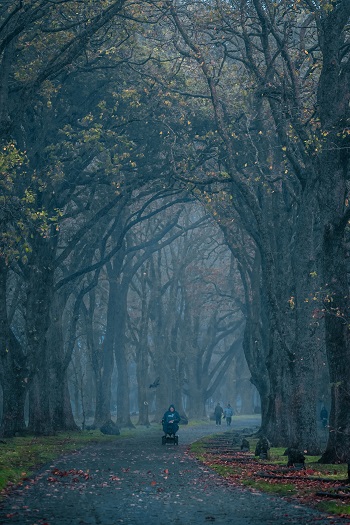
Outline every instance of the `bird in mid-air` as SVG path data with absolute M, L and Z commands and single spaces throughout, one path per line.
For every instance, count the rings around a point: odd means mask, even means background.
M 156 378 L 154 382 L 148 387 L 150 388 L 155 388 L 159 386 L 160 382 L 160 378 L 158 378 L 160 377 Z

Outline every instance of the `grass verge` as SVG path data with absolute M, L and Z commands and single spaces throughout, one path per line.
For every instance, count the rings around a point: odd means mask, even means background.
M 59 433 L 53 436 L 31 437 L 17 437 L 6 439 L 5 442 L 0 444 L 0 491 L 10 485 L 16 484 L 29 476 L 36 470 L 46 463 L 65 453 L 77 450 L 93 442 L 102 442 L 109 441 L 117 438 L 114 436 L 105 436 L 98 430 L 94 431 L 89 431 L 69 433 Z
M 147 428 L 138 426 L 134 429 L 121 429 L 121 436 L 109 436 L 102 434 L 99 430 L 75 432 L 58 433 L 52 436 L 44 436 L 36 437 L 30 436 L 22 437 L 6 438 L 3 443 L 0 443 L 0 497 L 3 490 L 19 483 L 28 477 L 45 464 L 54 460 L 64 454 L 78 450 L 92 443 L 99 443 L 106 442 L 122 438 L 133 438 L 144 432 L 148 433 L 153 430 L 159 432 L 159 424 L 158 426 Z
M 287 469 L 287 458 L 284 454 L 285 448 L 271 448 L 268 460 L 256 458 L 254 452 L 257 440 L 249 439 L 251 452 L 243 453 L 239 449 L 229 450 L 229 444 L 220 449 L 220 442 L 216 438 L 223 438 L 222 434 L 212 434 L 192 444 L 190 450 L 197 459 L 226 479 L 229 484 L 244 486 L 250 489 L 287 498 L 314 507 L 321 511 L 340 516 L 350 518 L 350 487 L 347 482 L 347 464 L 322 464 L 318 463 L 319 456 L 306 456 L 305 469 L 299 470 Z M 328 493 L 327 498 L 317 493 Z

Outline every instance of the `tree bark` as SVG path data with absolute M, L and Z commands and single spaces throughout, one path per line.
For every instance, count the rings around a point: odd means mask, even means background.
M 24 408 L 27 391 L 27 387 L 23 373 L 23 369 L 11 359 L 11 345 L 8 349 L 9 356 L 7 360 L 2 359 L 0 378 L 3 394 L 3 404 L 2 419 L 0 429 L 0 435 L 7 437 L 12 437 L 18 434 L 24 433 L 26 429 L 24 414 Z
M 53 293 L 54 272 L 51 255 L 51 250 L 44 240 L 38 235 L 33 246 L 32 256 L 26 268 L 26 332 L 28 348 L 30 372 L 33 378 L 30 385 L 29 406 L 29 430 L 36 434 L 49 434 L 53 431 L 49 405 L 50 393 L 50 373 L 49 368 L 50 362 L 47 344 L 47 332 L 50 322 L 50 315 Z
M 75 423 L 70 400 L 67 378 L 67 369 L 70 361 L 66 359 L 65 344 L 63 330 L 63 317 L 67 299 L 63 293 L 58 290 L 53 297 L 53 303 L 51 311 L 50 324 L 47 334 L 47 341 L 50 363 L 50 408 L 53 428 L 55 431 L 76 430 L 80 429 Z
M 8 269 L 4 262 L 0 261 L 0 379 L 3 396 L 3 402 L 2 419 L 0 429 L 0 435 L 7 437 L 13 437 L 17 432 L 21 433 L 25 430 L 24 407 L 27 390 L 28 372 L 26 369 L 26 359 L 24 355 L 20 344 L 13 334 L 9 324 L 7 309 L 7 285 Z
M 128 364 L 126 354 L 125 340 L 127 313 L 127 298 L 129 282 L 129 276 L 124 276 L 123 280 L 118 285 L 115 297 L 118 308 L 114 347 L 116 366 L 118 374 L 117 393 L 117 424 L 121 427 L 133 428 L 134 426 L 130 418 L 130 405 L 129 394 L 130 390 L 129 385 L 129 375 Z
M 343 54 L 346 27 L 350 17 L 350 3 L 345 1 L 338 2 L 324 17 L 318 19 L 319 40 L 322 52 L 323 62 L 318 88 L 317 98 L 322 130 L 323 141 L 319 164 L 320 182 L 319 197 L 322 204 L 320 211 L 323 240 L 322 249 L 322 291 L 324 295 L 326 346 L 331 386 L 331 408 L 329 421 L 330 429 L 326 450 L 321 458 L 322 462 L 348 462 L 350 446 L 350 399 L 348 373 L 350 364 L 350 334 L 349 325 L 350 305 L 344 231 L 350 215 L 346 198 L 348 194 L 347 185 L 350 157 L 348 136 L 344 131 L 349 125 L 350 80 L 349 53 Z
M 98 427 L 111 419 L 111 398 L 112 378 L 114 367 L 114 350 L 117 323 L 118 301 L 118 285 L 117 280 L 120 276 L 120 264 L 115 259 L 111 264 L 107 265 L 107 270 L 109 286 L 108 294 L 107 315 L 107 319 L 105 336 L 101 348 L 102 355 L 101 360 L 101 371 L 96 386 L 97 391 L 96 396 L 96 404 L 94 425 Z

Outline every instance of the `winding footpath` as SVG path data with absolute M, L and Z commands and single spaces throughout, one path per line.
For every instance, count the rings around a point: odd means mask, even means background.
M 161 445 L 161 430 L 139 433 L 131 438 L 121 437 L 115 441 L 89 446 L 72 454 L 63 456 L 52 464 L 44 467 L 21 486 L 11 491 L 0 506 L 0 523 L 18 525 L 198 525 L 209 523 L 243 525 L 301 525 L 306 524 L 329 525 L 338 524 L 349 525 L 349 521 L 339 518 L 334 518 L 297 504 L 256 492 L 230 486 L 222 479 L 191 456 L 188 452 L 188 445 L 202 436 L 228 430 L 223 426 L 219 429 L 215 425 L 194 428 L 180 427 L 178 445 Z

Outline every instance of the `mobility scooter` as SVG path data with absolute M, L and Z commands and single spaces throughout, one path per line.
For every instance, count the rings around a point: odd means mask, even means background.
M 176 422 L 164 424 L 164 420 L 162 420 L 163 426 L 164 435 L 162 437 L 162 445 L 170 444 L 177 445 L 178 445 L 178 436 L 175 434 L 178 430 L 178 424 Z

